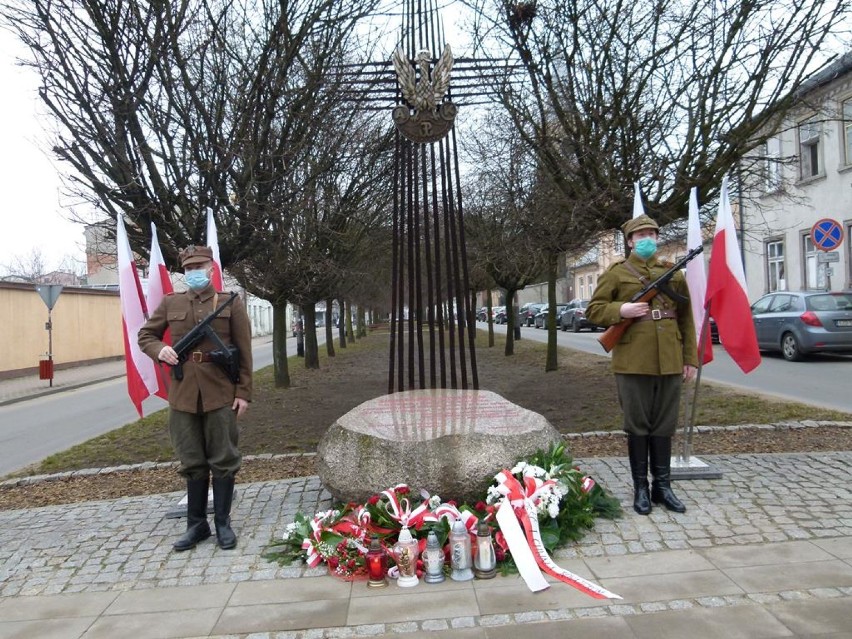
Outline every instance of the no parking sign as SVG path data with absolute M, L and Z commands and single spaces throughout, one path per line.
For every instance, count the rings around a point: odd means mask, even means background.
M 824 218 L 815 223 L 811 230 L 811 238 L 816 248 L 823 251 L 831 251 L 837 249 L 843 241 L 843 231 L 839 222 L 828 218 Z

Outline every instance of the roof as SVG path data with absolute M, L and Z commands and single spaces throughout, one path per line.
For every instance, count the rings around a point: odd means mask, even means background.
M 802 83 L 796 92 L 797 96 L 801 97 L 821 87 L 830 83 L 848 73 L 852 72 L 852 49 L 843 55 L 828 66 L 822 70 L 811 76 Z

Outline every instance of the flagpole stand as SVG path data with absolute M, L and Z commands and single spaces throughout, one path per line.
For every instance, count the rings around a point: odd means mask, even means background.
M 691 454 L 692 441 L 700 382 L 709 325 L 709 314 L 705 312 L 699 347 L 698 367 L 695 382 L 695 389 L 691 406 L 685 412 L 686 418 L 684 426 L 684 434 L 680 453 L 671 458 L 670 476 L 672 480 L 712 479 L 722 479 L 722 473 L 720 469 L 696 457 Z

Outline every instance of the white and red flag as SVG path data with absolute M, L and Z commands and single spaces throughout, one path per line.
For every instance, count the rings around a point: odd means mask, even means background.
M 705 328 L 704 333 L 704 354 L 702 364 L 707 364 L 713 360 L 712 344 L 709 324 L 704 327 L 705 313 L 704 305 L 706 296 L 707 280 L 704 258 L 700 255 L 688 263 L 686 270 L 686 280 L 689 292 L 691 306 L 698 344 L 699 354 L 702 346 L 702 328 Z M 703 244 L 699 215 L 697 188 L 692 187 L 690 195 L 687 237 L 687 251 L 691 251 Z
M 747 293 L 744 271 L 728 194 L 728 179 L 723 178 L 709 270 L 705 307 L 716 323 L 720 339 L 728 353 L 745 374 L 759 366 L 761 361 Z
M 143 416 L 142 403 L 145 399 L 159 390 L 159 378 L 155 363 L 140 350 L 137 341 L 138 332 L 146 321 L 147 309 L 137 268 L 129 244 L 123 219 L 119 214 L 117 222 L 116 240 L 121 307 L 128 393 L 140 416 Z
M 221 262 L 218 243 L 218 236 L 212 209 L 207 208 L 207 245 L 211 248 L 213 255 L 213 260 L 214 264 L 211 279 L 215 290 L 220 291 L 224 290 Z
M 156 310 L 165 296 L 173 292 L 173 288 L 169 272 L 166 266 L 159 246 L 156 226 L 151 222 L 152 239 L 149 263 L 149 274 L 146 300 L 149 311 Z M 168 400 L 169 368 L 166 364 L 159 364 L 158 390 L 154 393 L 164 399 Z M 172 341 L 168 328 L 163 336 L 163 342 L 170 345 Z

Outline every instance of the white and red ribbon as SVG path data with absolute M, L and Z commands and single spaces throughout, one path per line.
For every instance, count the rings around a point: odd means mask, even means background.
M 555 484 L 553 480 L 544 481 L 533 477 L 525 477 L 523 484 L 506 469 L 494 476 L 498 483 L 497 490 L 505 496 L 497 514 L 497 519 L 506 538 L 510 550 L 521 575 L 533 593 L 547 587 L 541 575 L 540 570 L 594 598 L 601 599 L 621 599 L 621 597 L 579 576 L 556 565 L 550 557 L 541 539 L 536 506 L 536 499 L 543 488 Z M 518 528 L 522 529 L 523 536 L 518 534 Z

